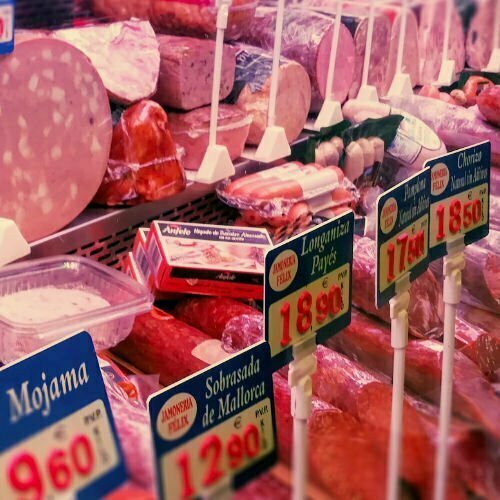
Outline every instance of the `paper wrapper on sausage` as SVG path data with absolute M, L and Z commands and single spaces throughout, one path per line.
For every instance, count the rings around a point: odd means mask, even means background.
M 442 322 L 443 308 L 442 298 L 439 285 L 431 271 L 427 271 L 413 282 L 410 289 L 409 322 L 410 333 L 418 337 L 435 337 L 441 335 L 443 326 Z M 353 304 L 368 313 L 390 322 L 389 304 L 379 309 L 375 308 L 375 274 L 376 250 L 375 241 L 365 237 L 355 237 L 354 244 L 353 279 Z
M 446 145 L 451 149 L 462 148 L 486 140 L 491 141 L 492 164 L 500 165 L 500 129 L 486 122 L 483 117 L 475 107 L 467 108 L 450 104 L 430 98 L 415 95 L 410 97 L 392 97 L 390 101 L 391 107 L 403 110 L 410 113 L 424 122 L 435 131 Z
M 213 40 L 165 35 L 158 35 L 159 49 L 161 58 L 157 92 L 153 98 L 162 105 L 187 111 L 210 104 L 213 78 L 215 45 Z M 225 44 L 223 49 L 220 94 L 219 96 L 221 100 L 226 98 L 232 90 L 235 76 L 235 48 Z
M 182 191 L 185 186 L 184 170 L 179 162 L 175 145 L 170 132 L 166 113 L 156 102 L 146 100 L 138 103 L 129 108 L 123 113 L 113 131 L 113 138 L 107 172 L 95 198 L 95 202 L 112 206 L 122 204 L 130 205 L 162 199 Z
M 210 116 L 211 112 L 210 105 L 183 114 L 169 113 L 169 124 L 175 143 L 184 149 L 185 155 L 182 160 L 183 167 L 189 170 L 199 170 L 209 143 Z M 234 160 L 241 156 L 248 136 L 252 118 L 236 106 L 227 104 L 220 104 L 218 112 L 216 143 L 227 147 L 230 158 Z
M 272 65 L 272 52 L 247 45 L 237 44 L 236 69 L 234 87 L 226 102 L 235 104 L 252 117 L 247 143 L 253 145 L 259 145 L 267 125 Z M 285 58 L 280 58 L 278 92 L 275 110 L 275 125 L 284 128 L 288 142 L 294 141 L 301 133 L 307 119 L 311 103 L 311 86 L 308 74 L 299 63 Z
M 258 310 L 242 302 L 228 298 L 220 297 L 192 297 L 181 301 L 176 305 L 174 314 L 176 318 L 194 327 L 215 339 L 221 339 L 223 333 L 229 321 L 237 317 L 244 315 L 262 315 Z
M 199 0 L 190 1 L 156 0 L 92 0 L 92 7 L 94 14 L 99 17 L 105 17 L 112 20 L 126 20 L 132 17 L 150 20 L 157 31 L 162 33 L 199 36 L 215 36 L 216 30 L 217 4 L 214 0 L 203 1 Z M 225 33 L 225 38 L 233 40 L 239 38 L 248 30 L 250 22 L 254 15 L 257 4 L 256 0 L 233 0 L 229 11 L 228 26 Z
M 287 8 L 285 11 L 281 55 L 299 63 L 305 68 L 311 80 L 312 94 L 311 111 L 319 111 L 325 97 L 326 84 L 331 45 L 333 22 L 332 18 L 304 9 Z M 353 38 L 345 26 L 341 25 L 339 40 L 338 51 L 341 56 L 337 58 L 335 66 L 335 78 L 333 84 L 333 99 L 341 102 L 345 100 L 353 82 L 356 58 Z M 244 41 L 268 50 L 273 50 L 276 19 L 276 9 L 267 7 L 259 7 Z
M 420 9 L 419 16 L 419 29 L 420 85 L 431 84 L 437 80 L 439 75 L 442 59 L 442 50 L 444 42 L 444 33 L 446 4 L 446 0 L 438 0 L 424 4 Z M 455 70 L 458 74 L 464 69 L 465 61 L 465 38 L 460 17 L 453 3 L 449 36 L 448 53 L 448 59 L 455 60 Z
M 16 52 L 0 58 L 0 216 L 15 220 L 25 238 L 30 242 L 54 233 L 72 221 L 88 204 L 94 196 L 105 173 L 111 143 L 112 125 L 107 92 L 97 71 L 83 53 L 68 43 L 40 35 L 32 39 L 16 40 Z
M 149 22 L 133 19 L 128 21 L 109 24 L 67 29 L 54 32 L 54 36 L 73 45 L 87 55 L 99 73 L 112 100 L 125 104 L 130 104 L 150 97 L 155 93 L 158 81 L 160 65 L 160 53 L 154 31 Z
M 455 351 L 453 379 L 453 412 L 473 422 L 496 438 L 500 436 L 500 403 L 491 385 L 475 364 L 462 353 Z M 354 310 L 352 316 L 351 324 L 334 338 L 336 348 L 370 368 L 391 376 L 392 372 L 393 351 L 390 340 L 390 327 L 377 320 Z M 431 402 L 439 403 L 439 390 L 441 375 L 443 345 L 439 341 L 429 340 L 410 340 L 406 349 L 406 362 L 405 383 L 407 388 Z

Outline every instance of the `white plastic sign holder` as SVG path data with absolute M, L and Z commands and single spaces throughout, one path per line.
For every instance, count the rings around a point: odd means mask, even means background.
M 401 96 L 405 97 L 413 95 L 413 87 L 410 76 L 409 74 L 402 71 L 402 67 L 406 34 L 407 21 L 409 10 L 409 0 L 402 0 L 401 10 L 402 14 L 398 43 L 398 48 L 396 66 L 396 72 L 387 95 L 389 97 Z
M 489 228 L 489 175 L 491 151 L 489 142 L 483 142 L 428 161 L 425 165 L 431 170 L 431 221 L 429 235 L 429 251 L 431 261 L 443 257 L 443 270 L 444 278 L 443 299 L 445 306 L 439 425 L 438 444 L 436 458 L 436 469 L 434 487 L 434 500 L 445 500 L 447 482 L 449 433 L 451 421 L 453 386 L 453 369 L 455 349 L 455 326 L 457 306 L 460 302 L 462 285 L 461 280 L 462 272 L 465 267 L 465 246 L 479 240 L 487 235 Z
M 429 169 L 425 169 L 380 195 L 377 200 L 377 229 L 376 246 L 377 250 L 376 275 L 376 305 L 378 309 L 389 302 L 390 306 L 391 328 L 391 345 L 394 351 L 393 364 L 393 383 L 387 488 L 387 500 L 399 500 L 399 482 L 401 463 L 405 368 L 405 352 L 408 342 L 408 310 L 410 298 L 410 283 L 425 271 L 428 266 L 430 175 Z
M 211 114 L 209 134 L 209 145 L 206 151 L 200 167 L 194 180 L 199 183 L 212 184 L 235 174 L 235 169 L 226 146 L 217 144 L 217 127 L 221 79 L 223 48 L 224 35 L 228 20 L 229 8 L 231 4 L 231 0 L 222 0 L 218 8 L 216 24 L 217 29 L 216 40 L 214 70 L 211 105 Z
M 278 0 L 276 22 L 271 80 L 270 93 L 268 112 L 268 124 L 260 143 L 255 154 L 255 160 L 266 163 L 270 163 L 290 155 L 291 151 L 284 128 L 276 125 L 275 120 L 275 116 L 279 79 L 279 71 L 284 14 L 285 4 L 285 0 Z
M 444 35 L 442 53 L 442 59 L 440 71 L 435 85 L 440 86 L 450 86 L 456 79 L 456 69 L 455 60 L 448 58 L 449 43 L 449 39 L 451 27 L 451 18 L 454 7 L 454 0 L 446 0 L 445 9 L 445 14 Z
M 500 2 L 498 0 L 495 6 L 495 13 L 493 29 L 492 50 L 488 64 L 483 70 L 484 71 L 497 73 L 500 72 Z
M 338 49 L 338 44 L 340 32 L 342 11 L 343 5 L 343 0 L 337 0 L 334 27 L 332 31 L 332 38 L 329 62 L 325 93 L 325 99 L 319 114 L 314 125 L 315 130 L 319 130 L 324 127 L 328 127 L 339 123 L 343 120 L 343 116 L 340 102 L 333 99 L 334 68 L 335 68 Z
M 288 381 L 291 391 L 291 413 L 294 423 L 293 440 L 293 500 L 305 500 L 308 473 L 307 422 L 311 412 L 312 392 L 312 378 L 317 366 L 315 355 L 316 343 L 322 343 L 339 331 L 349 325 L 351 317 L 351 293 L 354 214 L 349 211 L 276 246 L 266 254 L 264 298 L 265 334 L 271 350 L 273 372 L 290 363 Z M 336 260 L 320 269 L 317 261 L 323 256 L 330 255 L 336 251 Z M 320 251 L 316 244 L 318 240 L 324 242 Z
M 0 217 L 0 268 L 31 253 L 31 249 L 29 245 L 22 235 L 17 225 L 12 220 Z
M 364 60 L 361 86 L 357 96 L 357 99 L 361 100 L 378 102 L 379 100 L 376 87 L 368 84 L 368 80 L 373 36 L 374 25 L 375 7 L 376 0 L 371 0 L 370 3 L 369 15 Z

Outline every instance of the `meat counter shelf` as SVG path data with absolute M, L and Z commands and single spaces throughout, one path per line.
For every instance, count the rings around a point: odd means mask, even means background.
M 32 243 L 30 259 L 63 254 L 75 254 L 91 258 L 113 267 L 120 267 L 122 256 L 131 249 L 137 228 L 149 225 L 154 220 L 160 219 L 217 224 L 224 224 L 234 216 L 234 211 L 220 202 L 214 192 L 214 186 L 201 184 L 188 181 L 186 189 L 177 195 L 160 201 L 123 208 L 115 208 L 89 207 L 74 221 L 64 229 L 52 235 Z M 251 159 L 252 155 L 244 154 L 242 158 L 234 162 L 237 176 L 252 172 L 262 167 L 261 164 Z M 292 146 L 292 153 L 305 142 L 307 135 L 302 135 Z

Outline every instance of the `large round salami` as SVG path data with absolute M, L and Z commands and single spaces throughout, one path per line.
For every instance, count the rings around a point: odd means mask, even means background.
M 332 37 L 333 19 L 324 15 L 303 9 L 288 8 L 285 12 L 281 51 L 282 55 L 299 63 L 304 67 L 310 77 L 312 89 L 312 96 L 311 111 L 319 111 L 325 96 L 326 84 Z M 339 37 L 338 55 L 335 66 L 335 74 L 333 86 L 333 99 L 343 102 L 346 98 L 353 81 L 355 64 L 355 52 L 353 38 L 346 26 L 342 25 Z M 273 50 L 276 18 L 276 8 L 258 7 L 255 18 L 245 40 L 249 43 L 268 50 Z
M 466 46 L 466 56 L 468 65 L 472 68 L 480 70 L 488 65 L 493 46 L 493 31 L 495 19 L 495 4 L 497 0 L 483 0 L 478 3 L 477 11 L 472 18 L 467 35 Z
M 441 65 L 444 40 L 444 23 L 446 8 L 446 1 L 431 2 L 422 6 L 420 11 L 419 22 L 420 66 L 420 85 L 431 84 L 437 80 Z M 465 42 L 461 19 L 456 9 L 454 7 L 452 11 L 448 48 L 448 59 L 455 60 L 455 71 L 458 73 L 463 70 L 465 63 Z
M 0 216 L 12 219 L 17 223 L 26 239 L 30 241 L 46 236 L 64 227 L 84 209 L 96 192 L 105 172 L 111 143 L 112 123 L 107 93 L 100 77 L 85 55 L 77 49 L 63 41 L 52 39 L 36 38 L 16 44 L 15 52 L 0 59 L 0 208 Z

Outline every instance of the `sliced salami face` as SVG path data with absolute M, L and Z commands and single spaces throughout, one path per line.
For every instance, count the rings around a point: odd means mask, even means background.
M 0 216 L 12 219 L 18 224 L 25 238 L 31 241 L 47 236 L 68 224 L 82 211 L 96 193 L 106 169 L 110 146 L 112 129 L 111 116 L 106 90 L 98 74 L 84 54 L 65 42 L 53 39 L 36 38 L 17 44 L 13 54 L 0 59 Z

